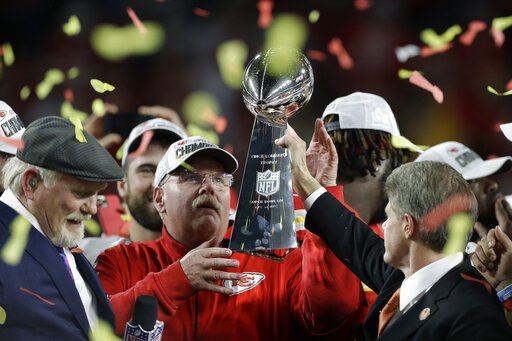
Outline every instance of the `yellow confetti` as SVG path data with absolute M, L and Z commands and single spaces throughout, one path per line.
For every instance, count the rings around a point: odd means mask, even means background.
M 75 126 L 75 138 L 78 142 L 83 143 L 87 143 L 87 140 L 83 132 L 83 129 L 82 124 L 79 118 L 75 116 L 73 116 L 68 119 L 72 122 L 71 123 Z
M 466 213 L 457 213 L 450 217 L 446 224 L 448 232 L 448 239 L 443 250 L 443 253 L 448 254 L 452 254 L 456 252 L 464 251 L 466 246 L 467 242 L 468 235 L 473 226 L 471 217 Z
M 398 72 L 398 77 L 401 79 L 409 79 L 412 75 L 413 71 L 408 70 L 404 69 L 399 69 Z
M 86 231 L 90 234 L 94 236 L 99 236 L 101 233 L 101 228 L 98 222 L 92 219 L 90 219 L 85 221 L 84 222 L 84 227 Z
M 125 146 L 127 142 L 127 140 L 125 140 L 121 146 L 119 148 L 116 153 L 116 158 L 117 160 L 121 160 L 122 158 L 123 153 Z
M 501 93 L 496 90 L 491 86 L 487 86 L 487 91 L 495 95 L 500 96 L 505 96 L 512 95 L 512 90 L 507 90 L 509 91 L 503 92 Z
M 69 19 L 67 23 L 64 24 L 62 28 L 65 34 L 69 36 L 73 36 L 79 34 L 81 30 L 81 25 L 79 20 L 77 16 L 76 15 L 72 15 Z
M 10 66 L 14 64 L 15 60 L 13 49 L 10 43 L 9 44 L 8 42 L 3 45 L 3 52 L 4 62 L 6 66 Z
M 248 47 L 243 41 L 234 39 L 224 42 L 217 48 L 217 60 L 222 78 L 226 85 L 232 89 L 241 89 L 243 76 L 246 60 L 248 56 Z
M 73 107 L 70 102 L 64 101 L 61 106 L 61 116 L 65 118 L 77 117 L 81 122 L 85 122 L 88 118 L 88 114 L 82 111 L 80 111 L 74 108 Z
M 409 140 L 403 136 L 398 136 L 392 135 L 391 138 L 391 143 L 394 148 L 401 149 L 407 149 L 413 152 L 421 152 L 429 148 L 428 146 L 421 145 L 417 145 L 413 143 Z
M 321 13 L 317 10 L 312 10 L 309 14 L 308 19 L 310 23 L 315 23 L 319 20 L 320 14 Z
M 72 67 L 67 71 L 67 75 L 68 79 L 74 79 L 78 77 L 79 73 L 79 68 L 77 67 Z
M 0 325 L 3 325 L 5 323 L 7 316 L 6 312 L 3 307 L 0 306 Z
M 500 31 L 503 31 L 509 27 L 512 26 L 512 16 L 506 16 L 508 17 L 504 17 L 494 18 L 492 21 L 492 27 Z
M 23 254 L 27 243 L 29 234 L 31 227 L 30 222 L 22 216 L 18 215 L 11 224 L 10 228 L 11 232 L 11 236 L 1 251 L 1 258 L 5 263 L 13 266 L 18 265 L 21 260 Z
M 24 86 L 20 91 L 20 97 L 22 100 L 26 100 L 30 95 L 31 94 L 31 90 L 29 86 Z
M 115 87 L 108 83 L 100 81 L 101 80 L 95 79 L 91 79 L 90 82 L 91 85 L 95 91 L 99 93 L 103 93 L 109 91 L 109 92 L 114 90 L 116 88 Z
M 55 85 L 57 85 L 63 82 L 65 78 L 64 74 L 61 70 L 54 68 L 48 70 L 45 74 L 45 78 L 37 85 L 35 90 L 37 98 L 41 100 L 47 97 Z
M 429 28 L 424 30 L 420 33 L 420 38 L 425 44 L 434 49 L 439 49 L 444 47 L 455 38 L 455 37 L 462 32 L 462 28 L 458 25 L 454 25 L 449 28 L 443 33 L 439 35 L 432 29 Z
M 308 28 L 304 19 L 298 15 L 292 14 L 281 14 L 276 16 L 268 28 L 265 33 L 265 42 L 263 51 L 267 51 L 270 47 L 280 47 L 284 46 L 293 48 L 299 51 L 302 51 L 307 40 L 308 34 Z
M 97 116 L 102 117 L 104 116 L 106 112 L 106 108 L 104 103 L 102 99 L 96 98 L 98 99 L 93 100 L 92 105 L 92 113 Z
M 96 326 L 91 329 L 89 336 L 89 340 L 92 341 L 122 341 L 120 338 L 115 335 L 114 331 L 110 325 L 106 322 L 102 320 L 99 320 Z
M 131 217 L 132 218 L 130 213 L 128 211 L 127 213 L 121 214 L 120 217 L 123 222 L 127 222 L 131 221 Z

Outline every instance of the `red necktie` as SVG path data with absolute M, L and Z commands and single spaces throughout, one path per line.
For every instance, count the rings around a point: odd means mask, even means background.
M 398 308 L 399 307 L 400 297 L 400 288 L 398 288 L 384 307 L 381 312 L 379 317 L 378 336 L 382 335 L 381 334 L 388 324 L 390 320 Z

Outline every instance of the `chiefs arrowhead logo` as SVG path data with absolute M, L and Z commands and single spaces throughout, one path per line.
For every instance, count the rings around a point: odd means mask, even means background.
M 237 295 L 244 292 L 252 289 L 261 283 L 265 279 L 265 275 L 261 273 L 257 272 L 244 272 L 240 275 L 243 277 L 239 280 L 223 280 L 221 284 L 225 287 L 230 288 L 234 291 L 231 295 Z

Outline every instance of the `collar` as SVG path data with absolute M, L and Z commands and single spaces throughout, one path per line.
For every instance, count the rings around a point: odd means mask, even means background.
M 463 258 L 462 252 L 457 252 L 457 253 L 444 257 L 428 265 L 417 271 L 402 283 L 400 293 L 400 309 L 404 314 L 406 307 L 407 309 L 411 306 L 425 293 L 442 277 L 453 268 L 462 262 Z
M 0 201 L 1 201 L 5 204 L 10 207 L 14 210 L 20 215 L 27 219 L 42 235 L 46 237 L 45 233 L 42 230 L 37 220 L 34 215 L 25 208 L 21 202 L 12 191 L 11 189 L 6 189 L 0 197 Z

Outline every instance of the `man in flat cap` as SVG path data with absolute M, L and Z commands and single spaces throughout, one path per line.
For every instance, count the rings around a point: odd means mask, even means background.
M 82 254 L 69 251 L 84 237 L 84 221 L 97 212 L 96 203 L 98 192 L 104 189 L 108 182 L 123 179 L 123 172 L 116 162 L 98 142 L 78 125 L 62 118 L 50 116 L 36 120 L 28 126 L 22 136 L 25 149 L 17 151 L 16 155 L 7 162 L 3 170 L 5 191 L 0 198 L 0 249 L 7 250 L 6 244 L 17 243 L 24 245 L 20 235 L 24 225 L 29 226 L 25 249 L 21 252 L 19 261 L 7 256 L 4 251 L 0 260 L 0 310 L 5 318 L 0 323 L 0 340 L 88 340 L 90 329 L 96 325 L 101 318 L 114 326 L 114 316 L 106 296 L 93 268 Z
M 20 118 L 7 103 L 0 101 L 0 137 L 2 138 L 0 141 L 0 195 L 4 190 L 2 179 L 1 170 L 8 159 L 12 157 L 16 154 L 16 147 L 12 144 L 8 143 L 8 139 L 20 139 L 25 129 L 25 128 Z

